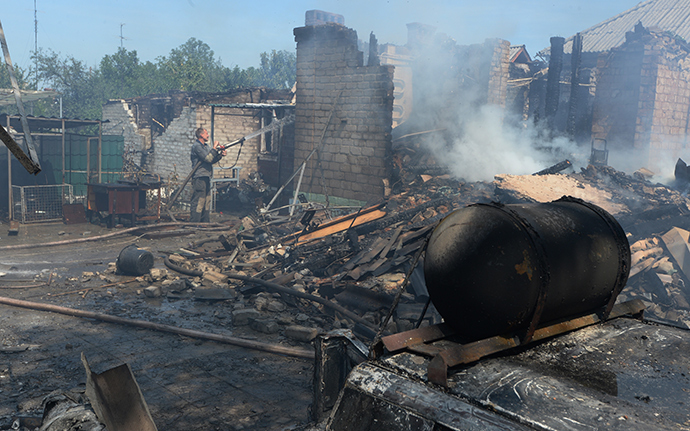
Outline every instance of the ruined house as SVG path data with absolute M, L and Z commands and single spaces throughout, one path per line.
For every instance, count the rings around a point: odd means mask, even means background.
M 592 133 L 593 137 L 605 139 L 613 145 L 615 149 L 639 160 L 652 170 L 658 172 L 661 168 L 673 166 L 677 158 L 687 154 L 688 113 L 690 109 L 690 51 L 684 42 L 667 33 L 650 30 L 637 24 L 634 31 L 628 33 L 624 44 L 599 57 L 599 76 L 594 104 Z
M 192 168 L 189 153 L 196 129 L 201 126 L 208 130 L 212 141 L 228 144 L 252 133 L 271 123 L 275 119 L 280 119 L 294 112 L 290 91 L 279 91 L 262 88 L 251 88 L 220 94 L 213 94 L 193 92 L 172 92 L 168 94 L 157 94 L 124 100 L 111 100 L 103 108 L 103 116 L 107 121 L 107 134 L 124 136 L 126 153 L 136 165 L 167 180 L 185 178 Z M 265 181 L 272 185 L 278 185 L 292 173 L 292 158 L 294 130 L 292 125 L 286 125 L 281 129 L 248 140 L 240 146 L 229 147 L 228 155 L 215 166 L 214 179 L 218 181 L 246 179 L 254 172 L 260 173 Z
M 685 154 L 688 110 L 687 77 L 688 68 L 686 60 L 688 49 L 685 41 L 690 35 L 687 17 L 690 16 L 690 4 L 686 1 L 653 0 L 644 2 L 607 20 L 568 38 L 552 38 L 552 46 L 537 54 L 550 62 L 549 67 L 559 69 L 559 84 L 553 96 L 557 101 L 553 124 L 556 130 L 573 136 L 582 143 L 589 143 L 592 139 L 605 140 L 610 147 L 611 163 L 616 163 L 622 169 L 635 169 L 644 166 L 656 172 L 669 171 L 677 159 Z M 535 93 L 541 93 L 542 100 L 549 97 L 544 89 L 543 78 L 535 76 L 534 87 Z M 547 117 L 546 106 L 537 104 L 529 109 L 538 117 Z M 554 55 L 560 56 L 559 50 L 563 55 L 554 65 Z

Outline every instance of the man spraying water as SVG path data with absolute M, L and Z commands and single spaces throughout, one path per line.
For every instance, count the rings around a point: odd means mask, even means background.
M 214 142 L 212 149 L 208 144 L 209 138 L 209 134 L 207 130 L 203 128 L 198 128 L 195 132 L 196 139 L 191 148 L 191 158 L 192 166 L 195 167 L 199 164 L 198 168 L 193 172 L 192 181 L 193 192 L 191 201 L 190 222 L 210 222 L 211 194 L 211 180 L 213 176 L 213 164 L 217 163 L 226 153 L 225 148 L 220 145 L 218 141 Z

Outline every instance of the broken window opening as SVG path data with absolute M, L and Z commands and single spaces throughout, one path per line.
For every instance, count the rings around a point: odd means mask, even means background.
M 267 132 L 261 135 L 260 145 L 260 154 L 277 154 L 279 151 L 279 147 L 282 137 L 282 126 L 275 130 Z M 260 122 L 262 128 L 271 125 L 275 120 L 279 120 L 285 117 L 285 110 L 278 108 L 262 109 Z

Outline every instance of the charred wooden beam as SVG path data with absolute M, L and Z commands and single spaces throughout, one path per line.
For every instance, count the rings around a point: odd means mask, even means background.
M 566 129 L 569 136 L 575 137 L 576 120 L 578 113 L 580 101 L 580 90 L 579 86 L 580 82 L 580 68 L 583 38 L 581 34 L 577 33 L 573 40 L 571 59 L 571 83 L 569 107 Z
M 552 127 L 555 116 L 558 109 L 560 94 L 559 95 L 560 85 L 560 76 L 562 68 L 563 58 L 563 53 L 564 37 L 552 37 L 550 40 L 551 44 L 551 48 L 547 82 L 547 87 L 545 105 L 545 115 L 550 126 Z

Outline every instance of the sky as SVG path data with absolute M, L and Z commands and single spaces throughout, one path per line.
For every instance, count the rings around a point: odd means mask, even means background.
M 216 0 L 12 0 L 12 7 L 4 6 L 0 18 L 13 64 L 28 70 L 31 66 L 31 55 L 37 42 L 39 49 L 49 49 L 64 57 L 70 56 L 96 68 L 103 56 L 113 54 L 122 46 L 128 50 L 136 50 L 141 61 L 154 61 L 194 37 L 209 45 L 224 66 L 245 68 L 259 65 L 259 53 L 274 50 L 295 50 L 293 28 L 304 26 L 306 10 L 316 9 L 343 15 L 346 26 L 355 29 L 360 39 L 367 41 L 372 30 L 380 43 L 405 44 L 407 40 L 407 23 L 418 22 L 431 25 L 463 45 L 483 42 L 488 38 L 502 38 L 514 45 L 525 45 L 531 56 L 548 45 L 551 36 L 568 37 L 635 6 L 638 0 L 511 0 L 269 0 L 253 1 Z M 37 21 L 37 39 L 35 34 L 35 16 Z

